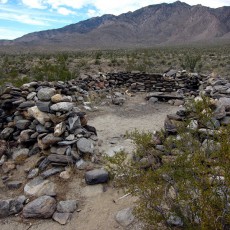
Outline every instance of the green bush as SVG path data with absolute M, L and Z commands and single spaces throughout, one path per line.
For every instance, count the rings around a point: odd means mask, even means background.
M 136 150 L 134 154 L 133 159 L 128 161 L 126 153 L 122 152 L 111 158 L 107 158 L 108 168 L 113 176 L 116 185 L 125 189 L 133 195 L 139 197 L 135 211 L 136 216 L 145 224 L 147 229 L 161 229 L 162 225 L 170 229 L 174 227 L 173 222 L 177 221 L 177 227 L 188 229 L 230 229 L 230 169 L 230 126 L 222 127 L 209 135 L 202 136 L 198 129 L 190 129 L 188 125 L 195 119 L 202 126 L 212 121 L 212 105 L 209 99 L 203 97 L 203 101 L 193 102 L 188 108 L 190 114 L 189 118 L 182 123 L 178 130 L 177 136 L 174 135 L 168 136 L 162 131 L 157 135 L 159 140 L 162 141 L 165 148 L 163 153 L 155 148 L 155 137 L 150 133 L 140 133 L 137 130 L 129 135 L 136 145 Z

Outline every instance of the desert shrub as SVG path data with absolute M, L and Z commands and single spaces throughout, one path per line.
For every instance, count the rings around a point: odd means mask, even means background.
M 162 131 L 157 134 L 159 140 L 163 143 L 164 151 L 158 151 L 155 147 L 155 137 L 150 133 L 143 133 L 136 131 L 129 134 L 136 145 L 136 150 L 132 159 L 127 161 L 127 153 L 121 152 L 111 158 L 107 158 L 108 168 L 113 176 L 116 185 L 125 189 L 133 195 L 139 197 L 135 211 L 136 216 L 145 223 L 147 229 L 159 229 L 163 226 L 170 229 L 176 227 L 187 229 L 230 229 L 230 223 L 230 141 L 229 137 L 230 133 L 230 126 L 226 126 L 212 132 L 212 134 L 201 134 L 198 128 L 190 128 L 191 121 L 197 120 L 199 125 L 204 126 L 209 122 L 212 122 L 212 104 L 209 99 L 205 98 L 197 102 L 190 103 L 187 109 L 190 113 L 188 118 L 184 121 L 178 129 L 178 134 L 169 136 Z
M 184 61 L 182 65 L 183 68 L 186 69 L 191 70 L 189 71 L 194 71 L 196 66 L 197 66 L 200 60 L 201 60 L 201 56 L 199 55 L 189 55 L 187 54 L 184 59 Z

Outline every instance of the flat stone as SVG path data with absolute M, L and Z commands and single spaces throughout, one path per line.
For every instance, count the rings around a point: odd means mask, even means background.
M 62 168 L 57 167 L 59 168 L 52 168 L 47 170 L 40 174 L 40 176 L 44 179 L 45 179 L 51 176 L 61 172 L 64 171 L 64 168 L 60 167 Z
M 55 184 L 54 183 L 49 181 L 50 180 L 44 180 L 40 177 L 36 177 L 31 181 L 26 184 L 24 188 L 24 191 L 26 195 L 33 196 L 37 197 L 45 195 L 54 196 L 56 195 L 55 186 Z
M 35 102 L 33 101 L 24 101 L 26 102 L 22 102 L 19 106 L 18 108 L 21 109 L 26 109 L 34 106 L 35 104 Z
M 11 181 L 7 183 L 7 187 L 10 189 L 19 189 L 22 185 L 22 181 Z
M 64 225 L 71 219 L 72 215 L 71 213 L 63 213 L 55 212 L 52 217 L 53 219 L 54 220 L 58 222 L 59 224 Z
M 42 196 L 38 198 L 27 204 L 23 209 L 23 217 L 26 218 L 48 218 L 52 217 L 52 216 L 56 209 L 56 201 L 53 197 L 47 196 Z
M 37 95 L 38 99 L 42 101 L 50 101 L 52 96 L 55 95 L 56 90 L 53 88 L 42 88 L 38 91 Z
M 134 220 L 135 219 L 133 213 L 132 215 L 133 208 L 127 208 L 122 210 L 121 210 L 116 214 L 115 218 L 118 223 L 124 227 L 126 227 L 130 225 Z
M 81 138 L 81 139 L 77 141 L 77 148 L 78 148 L 80 152 L 84 153 L 88 153 L 93 154 L 94 148 L 93 142 L 90 140 L 85 138 Z
M 16 127 L 21 130 L 24 130 L 28 128 L 31 123 L 29 120 L 20 120 L 16 122 Z
M 68 146 L 54 147 L 55 146 L 51 147 L 50 151 L 52 154 L 65 155 L 67 149 L 71 147 Z
M 78 140 L 74 139 L 76 140 L 66 141 L 64 141 L 58 142 L 58 145 L 63 146 L 68 146 L 76 143 Z
M 104 183 L 108 181 L 109 180 L 109 176 L 108 172 L 103 169 L 93 169 L 95 170 L 87 171 L 85 174 L 85 180 L 87 184 L 91 185 L 95 184 Z
M 77 208 L 77 201 L 75 200 L 67 200 L 65 201 L 60 201 L 57 206 L 57 211 L 61 213 L 73 213 Z
M 48 156 L 48 160 L 51 162 L 58 163 L 69 164 L 73 164 L 73 160 L 72 157 L 64 155 L 52 154 L 51 154 Z
M 27 100 L 34 100 L 32 99 L 36 96 L 36 92 L 32 92 L 27 95 Z
M 72 110 L 74 105 L 72 104 L 74 103 L 68 102 L 60 102 L 55 104 L 54 104 L 49 108 L 52 110 L 58 112 L 58 111 L 63 112 L 67 112 Z
M 56 144 L 56 143 L 61 141 L 63 139 L 59 137 L 55 137 L 51 132 L 50 134 L 48 134 L 44 137 L 42 139 L 42 143 L 46 145 L 51 145 Z

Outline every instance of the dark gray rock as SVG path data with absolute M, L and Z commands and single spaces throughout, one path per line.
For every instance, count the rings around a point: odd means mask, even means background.
M 3 129 L 0 135 L 1 140 L 2 139 L 6 139 L 5 140 L 9 138 L 13 133 L 14 132 L 14 128 L 6 127 L 7 128 Z
M 11 181 L 7 183 L 7 187 L 10 189 L 19 189 L 22 185 L 22 181 Z
M 65 201 L 60 201 L 57 206 L 57 211 L 61 213 L 73 213 L 77 208 L 77 201 L 75 200 L 67 200 Z
M 25 130 L 26 129 L 30 126 L 31 122 L 28 120 L 20 120 L 16 122 L 16 127 L 21 130 Z
M 38 198 L 27 204 L 23 209 L 23 217 L 26 218 L 51 218 L 56 209 L 56 201 L 53 197 L 47 196 L 42 196 Z
M 69 129 L 69 130 L 72 134 L 76 129 L 81 127 L 81 122 L 79 117 L 77 116 L 73 117 L 71 117 L 68 119 Z
M 49 169 L 45 171 L 41 174 L 39 175 L 44 179 L 45 179 L 51 176 L 61 172 L 65 170 L 64 168 L 52 168 L 50 169 Z
M 8 216 L 11 215 L 19 213 L 23 208 L 23 204 L 25 200 L 21 198 L 24 196 L 22 196 L 16 199 L 0 200 L 0 218 L 3 218 Z
M 43 133 L 48 133 L 49 132 L 48 129 L 46 129 L 43 125 L 39 124 L 37 125 L 36 126 L 36 132 L 40 133 L 38 134 Z
M 53 219 L 54 220 L 58 222 L 59 224 L 64 225 L 71 219 L 72 215 L 71 213 L 63 213 L 55 212 L 52 217 Z
M 38 91 L 37 95 L 38 99 L 42 101 L 50 101 L 52 96 L 55 95 L 56 90 L 53 88 L 42 88 Z
M 50 134 L 48 134 L 44 137 L 42 139 L 42 143 L 46 145 L 52 145 L 56 143 L 61 141 L 63 139 L 59 137 L 55 137 L 51 132 Z
M 109 179 L 109 175 L 107 171 L 103 169 L 93 169 L 95 170 L 87 171 L 85 174 L 85 180 L 87 184 L 91 185 L 95 184 L 104 183 L 108 181 Z
M 50 102 L 38 101 L 37 100 L 36 105 L 40 111 L 48 113 L 50 112 L 50 108 L 51 104 Z
M 64 155 L 52 154 L 51 154 L 48 156 L 48 160 L 51 162 L 57 163 L 68 164 L 72 164 L 74 163 L 72 157 Z
M 33 101 L 24 101 L 26 102 L 22 102 L 19 106 L 18 108 L 21 109 L 26 109 L 31 107 L 35 105 L 35 102 Z

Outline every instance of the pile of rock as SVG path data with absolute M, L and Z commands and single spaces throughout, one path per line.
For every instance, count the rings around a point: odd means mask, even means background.
M 24 184 L 24 194 L 28 197 L 32 197 L 37 198 L 23 207 L 27 200 L 23 198 L 4 200 L 0 200 L 0 218 L 17 213 L 23 209 L 23 216 L 27 218 L 32 217 L 47 218 L 51 217 L 62 224 L 66 223 L 75 209 L 67 210 L 63 209 L 66 203 L 70 206 L 71 201 L 63 201 L 57 205 L 55 197 L 57 193 L 55 184 L 46 178 L 59 173 L 61 178 L 66 179 L 70 177 L 68 169 L 68 165 L 77 169 L 85 169 L 89 170 L 85 175 L 85 180 L 87 184 L 103 183 L 108 181 L 108 173 L 103 169 L 93 169 L 92 162 L 97 162 L 98 158 L 96 154 L 97 136 L 96 129 L 87 124 L 86 114 L 77 107 L 79 93 L 88 94 L 79 88 L 75 87 L 71 88 L 69 84 L 68 91 L 62 87 L 61 82 L 53 83 L 42 83 L 32 82 L 21 87 L 22 88 L 7 87 L 4 92 L 0 97 L 1 101 L 0 116 L 0 169 L 3 174 L 2 179 L 4 186 L 10 189 L 18 189 Z M 17 169 L 17 165 L 22 165 L 28 158 L 36 155 L 36 161 L 32 168 L 26 169 L 27 176 L 19 181 L 12 181 L 11 176 L 11 172 Z M 32 180 L 25 184 L 28 179 Z
M 104 75 L 87 76 L 87 75 L 82 76 L 77 82 L 83 89 L 90 90 L 88 89 L 96 90 L 116 88 L 125 88 L 129 89 L 133 92 L 175 92 L 179 89 L 183 89 L 186 92 L 197 91 L 198 87 L 199 89 L 200 82 L 203 77 L 195 73 L 188 73 L 185 71 L 175 71 L 174 70 L 175 74 L 150 74 L 142 72 L 128 72 L 108 73 Z

